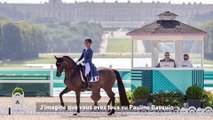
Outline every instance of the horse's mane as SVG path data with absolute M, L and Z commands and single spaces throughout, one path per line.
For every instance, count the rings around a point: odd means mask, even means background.
M 71 57 L 67 56 L 64 56 L 62 57 L 67 59 L 71 62 L 75 63 Z

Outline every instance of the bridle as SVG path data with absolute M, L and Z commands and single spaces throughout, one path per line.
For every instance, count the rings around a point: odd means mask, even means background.
M 61 59 L 63 59 L 62 62 L 58 63 L 56 63 L 56 66 L 59 67 L 63 67 L 63 68 L 62 72 L 66 67 L 64 62 L 64 58 Z M 73 71 L 71 74 L 72 77 L 77 67 L 77 65 L 75 65 L 69 68 L 71 69 L 69 70 Z

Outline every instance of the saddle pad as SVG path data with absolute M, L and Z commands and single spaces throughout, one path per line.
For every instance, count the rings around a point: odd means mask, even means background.
M 95 82 L 99 81 L 99 76 L 92 76 L 90 82 Z M 82 71 L 80 71 L 80 75 L 83 82 L 87 81 L 84 79 Z
M 84 79 L 82 71 L 80 71 L 80 75 L 83 82 L 85 82 L 85 79 Z
M 99 76 L 92 76 L 90 82 L 95 82 L 99 81 Z

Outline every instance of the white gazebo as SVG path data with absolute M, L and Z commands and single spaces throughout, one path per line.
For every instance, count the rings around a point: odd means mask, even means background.
M 134 30 L 126 34 L 132 38 L 132 60 L 131 65 L 133 69 L 135 67 L 134 63 L 134 56 L 135 57 L 134 53 L 135 45 L 138 40 L 145 41 L 149 41 L 151 44 L 151 55 L 150 53 L 151 59 L 151 67 L 156 66 L 159 60 L 159 44 L 161 43 L 165 43 L 169 42 L 174 44 L 174 55 L 175 61 L 181 61 L 182 59 L 183 51 L 183 43 L 186 41 L 198 42 L 197 46 L 198 52 L 199 50 L 200 67 L 203 67 L 204 53 L 204 38 L 207 34 L 206 32 L 199 29 L 183 23 L 177 20 L 176 19 L 177 15 L 169 11 L 167 11 L 158 15 L 159 18 L 160 19 L 150 24 L 144 26 L 140 28 Z M 190 45 L 186 47 L 191 47 Z M 135 63 L 135 64 L 139 64 L 137 63 Z

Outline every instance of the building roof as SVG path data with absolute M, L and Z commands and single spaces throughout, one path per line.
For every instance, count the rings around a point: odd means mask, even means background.
M 147 34 L 152 35 L 156 35 L 160 34 L 167 35 L 165 34 L 172 35 L 182 35 L 186 34 L 191 35 L 198 34 L 202 35 L 206 34 L 206 32 L 192 26 L 188 25 L 176 20 L 172 19 L 161 19 L 149 24 L 144 26 L 140 28 L 134 30 L 126 34 L 132 36 L 136 36 L 147 35 Z M 177 15 L 168 11 L 165 12 L 158 15 L 159 16 L 165 16 L 165 17 L 169 15 L 176 16 L 178 16 Z

